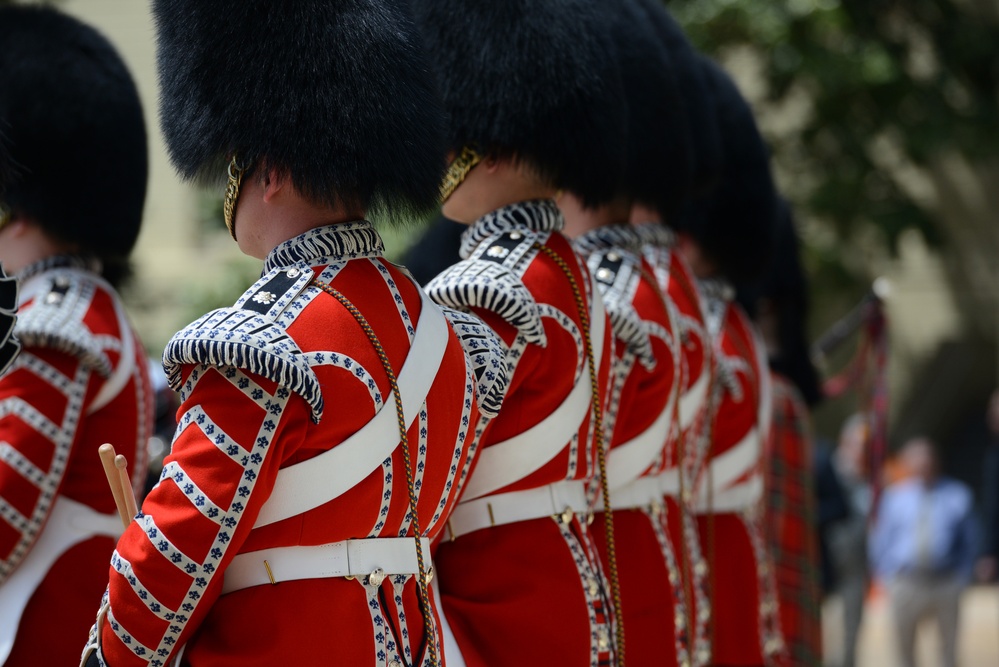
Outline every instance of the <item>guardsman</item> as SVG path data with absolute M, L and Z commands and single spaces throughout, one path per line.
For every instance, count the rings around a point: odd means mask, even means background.
M 753 281 L 766 266 L 772 250 L 776 213 L 776 196 L 769 169 L 768 154 L 748 105 L 724 70 L 705 58 L 704 67 L 713 96 L 724 156 L 720 178 L 715 188 L 697 202 L 697 212 L 683 219 L 679 245 L 700 283 L 709 334 L 713 338 L 716 381 L 714 386 L 709 458 L 696 490 L 699 527 L 708 562 L 712 620 L 710 629 L 713 665 L 740 666 L 778 664 L 784 654 L 777 615 L 772 563 L 765 539 L 762 512 L 763 481 L 761 459 L 770 419 L 769 373 L 761 343 L 747 316 L 734 301 L 733 283 Z
M 623 83 L 623 102 L 628 110 L 627 135 L 621 140 L 626 152 L 626 169 L 616 200 L 598 208 L 588 208 L 569 191 L 558 200 L 566 218 L 566 233 L 574 239 L 574 248 L 584 257 L 605 303 L 614 335 L 613 364 L 606 418 L 610 447 L 607 463 L 608 483 L 613 511 L 622 602 L 620 616 L 627 630 L 627 660 L 634 664 L 689 665 L 687 604 L 682 572 L 682 542 L 674 545 L 668 532 L 660 476 L 667 471 L 678 474 L 678 395 L 680 387 L 680 343 L 674 313 L 658 284 L 652 266 L 643 259 L 641 235 L 630 223 L 631 205 L 636 201 L 666 216 L 676 215 L 688 190 L 690 155 L 687 132 L 673 130 L 685 124 L 679 92 L 667 53 L 649 27 L 642 7 L 632 0 L 625 0 L 608 11 L 605 24 Z M 607 569 L 610 565 L 604 518 L 599 512 L 591 529 Z M 613 136 L 618 127 L 607 127 L 603 133 Z
M 72 664 L 78 658 L 121 526 L 96 450 L 110 440 L 132 465 L 132 487 L 140 491 L 152 414 L 146 355 L 127 318 L 114 286 L 123 274 L 140 229 L 147 177 L 146 133 L 137 91 L 119 55 L 105 38 L 90 27 L 50 8 L 0 7 L 0 132 L 14 168 L 0 197 L 0 261 L 20 282 L 20 310 L 14 332 L 23 349 L 0 383 L 0 665 Z M 0 281 L 0 320 L 9 320 L 13 283 Z M 9 332 L 0 325 L 0 339 Z
M 118 544 L 110 569 L 110 584 L 83 660 L 100 665 L 435 665 L 442 664 L 437 605 L 431 593 L 430 543 L 444 527 L 469 461 L 474 424 L 498 409 L 506 376 L 499 339 L 470 315 L 445 312 L 430 301 L 404 270 L 385 260 L 382 239 L 366 213 L 396 220 L 436 206 L 444 161 L 442 116 L 432 80 L 406 3 L 383 0 L 319 0 L 291 5 L 260 0 L 158 0 L 153 4 L 158 30 L 163 125 L 171 155 L 183 177 L 204 182 L 228 175 L 224 212 L 228 229 L 244 253 L 264 260 L 262 277 L 232 306 L 210 312 L 175 335 L 163 353 L 167 377 L 182 396 L 178 431 L 159 480 Z
M 805 328 L 808 301 L 807 280 L 799 254 L 799 244 L 789 203 L 782 201 L 773 263 L 764 279 L 752 289 L 740 290 L 740 300 L 756 322 L 767 351 L 771 375 L 773 413 L 770 433 L 764 445 L 765 502 L 764 513 L 768 544 L 774 559 L 780 625 L 791 666 L 818 667 L 822 664 L 821 635 L 821 588 L 817 543 L 818 531 L 814 482 L 810 410 L 821 398 L 818 375 L 811 361 Z
M 656 1 L 642 0 L 649 22 L 668 51 L 676 78 L 682 91 L 681 107 L 686 113 L 687 125 L 678 125 L 672 116 L 663 116 L 659 122 L 667 131 L 676 134 L 688 133 L 692 144 L 689 188 L 682 212 L 663 211 L 638 202 L 633 205 L 631 219 L 642 239 L 645 258 L 651 265 L 660 288 L 675 311 L 681 345 L 681 363 L 679 369 L 681 392 L 678 402 L 678 434 L 674 451 L 682 465 L 668 468 L 659 476 L 666 509 L 665 516 L 672 544 L 679 554 L 687 603 L 690 660 L 695 665 L 707 665 L 710 661 L 708 625 L 710 620 L 707 567 L 693 512 L 694 485 L 705 462 L 708 445 L 707 430 L 710 414 L 709 397 L 714 376 L 711 343 L 707 335 L 700 294 L 690 267 L 676 246 L 675 230 L 682 216 L 688 214 L 694 199 L 711 187 L 718 177 L 722 157 L 713 101 L 709 96 L 700 58 L 674 19 Z
M 588 525 L 591 507 L 586 492 L 605 469 L 603 410 L 610 364 L 610 327 L 589 273 L 561 232 L 565 220 L 553 199 L 560 188 L 577 193 L 589 205 L 611 200 L 623 162 L 620 137 L 602 136 L 606 115 L 624 121 L 616 68 L 599 33 L 597 8 L 588 0 L 510 0 L 484 3 L 461 0 L 423 0 L 413 3 L 440 80 L 449 119 L 449 147 L 453 157 L 445 184 L 444 215 L 470 226 L 462 238 L 462 261 L 430 282 L 427 289 L 438 302 L 479 314 L 502 338 L 507 349 L 511 390 L 498 417 L 482 430 L 477 462 L 464 482 L 463 495 L 436 554 L 444 610 L 466 665 L 556 664 L 572 666 L 614 663 L 615 641 L 613 568 L 606 581 Z

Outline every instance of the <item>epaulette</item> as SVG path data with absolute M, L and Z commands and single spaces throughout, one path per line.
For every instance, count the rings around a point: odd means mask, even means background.
M 547 341 L 537 302 L 521 280 L 530 263 L 538 252 L 535 233 L 528 231 L 503 232 L 482 242 L 469 258 L 453 266 L 436 277 L 426 287 L 427 293 L 439 304 L 453 309 L 466 311 L 471 308 L 480 308 L 494 313 L 513 326 L 531 343 L 544 347 Z
M 656 363 L 647 326 L 634 308 L 633 302 L 641 277 L 638 258 L 632 254 L 614 249 L 603 249 L 589 255 L 586 260 L 600 292 L 616 338 L 624 342 L 646 368 L 650 370 L 655 367 Z
M 17 319 L 18 295 L 18 282 L 12 277 L 7 277 L 0 265 L 0 376 L 9 368 L 20 349 L 20 345 L 13 336 L 15 326 Z
M 54 349 L 77 358 L 83 366 L 105 378 L 109 377 L 112 371 L 112 365 L 100 338 L 94 335 L 84 323 L 84 318 L 101 281 L 98 277 L 82 271 L 73 269 L 54 269 L 43 274 L 39 279 L 46 282 L 28 307 L 20 311 L 14 331 L 22 346 Z
M 219 368 L 237 368 L 262 376 L 299 395 L 312 407 L 312 419 L 318 423 L 323 411 L 323 397 L 318 379 L 295 342 L 276 320 L 288 306 L 308 285 L 313 275 L 309 269 L 284 268 L 270 271 L 254 284 L 232 307 L 215 310 L 200 318 L 175 335 L 164 349 L 163 364 L 171 388 L 179 390 L 181 384 L 181 367 L 185 364 L 201 364 Z
M 443 307 L 442 309 L 471 363 L 477 384 L 477 400 L 481 414 L 491 418 L 498 414 L 505 396 L 509 380 L 506 359 L 507 349 L 500 337 L 477 317 L 472 314 Z

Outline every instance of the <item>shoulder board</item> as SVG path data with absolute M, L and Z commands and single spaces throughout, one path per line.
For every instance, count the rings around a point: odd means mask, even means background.
M 311 406 L 313 420 L 318 423 L 323 411 L 323 400 L 318 378 L 304 358 L 300 349 L 284 328 L 275 320 L 311 280 L 312 272 L 307 269 L 282 269 L 268 272 L 238 300 L 235 306 L 216 310 L 200 318 L 175 335 L 164 349 L 163 364 L 171 388 L 179 390 L 181 383 L 181 367 L 185 364 L 201 364 L 219 368 L 237 368 L 262 376 L 303 397 Z
M 458 310 L 480 308 L 495 313 L 518 330 L 529 342 L 544 347 L 547 342 L 537 302 L 524 284 L 522 277 L 538 251 L 535 247 L 536 233 L 525 231 L 499 234 L 482 242 L 468 259 L 458 263 L 434 278 L 426 287 L 427 292 L 438 304 Z
M 641 277 L 638 258 L 632 254 L 612 249 L 605 249 L 587 256 L 587 263 L 603 299 L 616 338 L 624 342 L 646 368 L 652 369 L 656 363 L 651 344 L 648 328 L 633 307 L 633 300 Z
M 442 307 L 444 313 L 470 361 L 477 383 L 477 399 L 481 414 L 491 418 L 498 414 L 506 392 L 509 380 L 506 360 L 507 348 L 498 335 L 478 318 L 472 314 Z
M 83 321 L 101 281 L 97 277 L 76 269 L 54 269 L 43 274 L 37 279 L 45 281 L 30 305 L 19 313 L 14 333 L 24 347 L 37 347 L 58 350 L 79 359 L 84 366 L 104 377 L 110 376 L 112 370 L 110 361 L 100 339 L 87 328 Z

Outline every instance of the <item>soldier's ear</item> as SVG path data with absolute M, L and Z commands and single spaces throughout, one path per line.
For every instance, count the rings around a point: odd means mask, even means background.
M 263 187 L 263 198 L 264 202 L 271 203 L 272 199 L 288 187 L 290 183 L 288 176 L 286 173 L 273 167 L 265 166 L 261 178 L 261 183 Z

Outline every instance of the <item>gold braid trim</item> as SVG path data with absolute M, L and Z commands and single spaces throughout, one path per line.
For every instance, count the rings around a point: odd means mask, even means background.
M 385 351 L 374 331 L 361 312 L 340 292 L 327 283 L 313 279 L 314 285 L 336 299 L 352 315 L 364 332 L 375 350 L 389 381 L 390 387 L 395 397 L 395 404 L 402 452 L 415 541 L 419 573 L 418 586 L 418 594 L 425 630 L 425 634 L 431 667 L 438 667 L 439 663 L 433 613 L 431 608 L 428 586 L 430 579 L 430 573 L 426 565 L 421 539 L 422 535 L 417 509 L 417 498 L 410 452 L 408 446 L 408 432 L 396 375 Z
M 467 146 L 462 148 L 460 155 L 449 164 L 440 188 L 440 194 L 442 203 L 447 201 L 466 178 L 473 168 L 483 159 L 480 154 L 470 147 Z
M 591 391 L 595 433 L 597 447 L 601 489 L 603 500 L 605 527 L 607 540 L 610 582 L 615 614 L 615 636 L 617 665 L 621 667 L 625 666 L 625 633 L 623 619 L 620 587 L 617 563 L 613 513 L 609 496 L 604 435 L 602 406 L 600 400 L 597 370 L 595 365 L 589 313 L 580 288 L 566 261 L 550 248 L 535 242 L 532 246 L 554 261 L 569 280 L 580 319 L 591 382 Z

